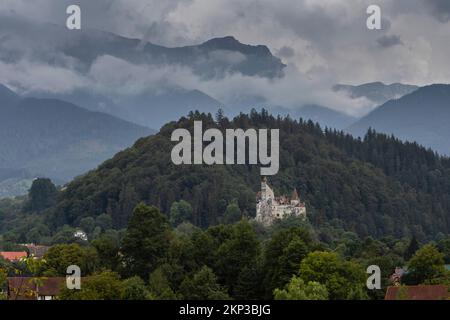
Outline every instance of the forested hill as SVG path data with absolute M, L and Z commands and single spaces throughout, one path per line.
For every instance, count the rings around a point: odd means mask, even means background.
M 280 128 L 280 173 L 268 179 L 278 194 L 289 194 L 295 186 L 307 204 L 309 219 L 316 226 L 327 224 L 339 225 L 362 236 L 377 236 L 391 235 L 396 237 L 413 234 L 432 237 L 439 232 L 448 233 L 450 229 L 450 162 L 415 144 L 401 142 L 395 139 L 369 131 L 364 140 L 357 140 L 340 132 L 324 130 L 311 122 L 295 121 L 289 118 L 275 118 L 264 112 L 238 116 L 232 120 L 220 116 L 214 119 L 209 115 L 196 113 L 164 126 L 159 134 L 137 141 L 134 146 L 118 154 L 95 170 L 72 182 L 61 194 L 57 204 L 47 213 L 54 228 L 67 224 L 78 225 L 81 218 L 106 213 L 111 215 L 116 227 L 124 227 L 136 204 L 141 201 L 158 206 L 164 213 L 168 213 L 173 202 L 183 199 L 191 204 L 194 213 L 188 219 L 193 223 L 203 227 L 220 222 L 228 205 L 236 201 L 243 214 L 251 216 L 255 215 L 255 195 L 260 185 L 259 167 L 238 165 L 218 166 L 204 166 L 198 165 L 176 166 L 171 163 L 170 154 L 174 143 L 169 140 L 173 130 L 180 127 L 192 129 L 194 120 L 203 120 L 203 128 Z

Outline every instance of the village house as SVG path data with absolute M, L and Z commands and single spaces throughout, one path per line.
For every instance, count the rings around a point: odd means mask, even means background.
M 449 291 L 450 287 L 446 285 L 417 285 L 415 286 L 392 286 L 388 287 L 385 296 L 385 300 L 445 300 L 450 299 L 450 293 Z
M 28 257 L 28 253 L 24 251 L 22 252 L 0 252 L 0 256 L 4 258 L 6 260 L 12 262 L 18 262 L 22 259 L 24 259 Z
M 36 278 L 30 277 L 11 277 L 7 279 L 7 295 L 9 300 L 53 300 L 57 298 L 63 285 L 67 282 L 65 277 Z
M 41 259 L 50 248 L 50 246 L 41 245 L 31 244 L 23 244 L 22 246 L 26 247 L 29 251 L 30 258 L 31 257 L 35 257 L 33 258 Z

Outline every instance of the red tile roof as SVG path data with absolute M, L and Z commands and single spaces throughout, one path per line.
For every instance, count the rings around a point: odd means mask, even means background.
M 13 262 L 16 261 L 20 260 L 22 258 L 26 258 L 27 256 L 27 252 L 0 252 L 0 256 L 1 256 L 5 259 Z
M 386 292 L 385 300 L 399 300 L 403 299 L 408 300 L 441 300 L 450 299 L 450 293 L 449 291 L 450 287 L 445 285 L 418 285 L 416 286 L 407 286 L 399 287 L 389 286 Z M 400 291 L 404 287 L 405 293 L 403 298 Z

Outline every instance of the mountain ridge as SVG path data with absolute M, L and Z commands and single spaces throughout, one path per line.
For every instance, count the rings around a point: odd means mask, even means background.
M 7 95 L 0 95 L 0 168 L 3 168 L 5 179 L 14 180 L 23 177 L 22 172 L 27 172 L 27 177 L 49 177 L 58 181 L 67 181 L 94 168 L 101 163 L 139 138 L 154 133 L 151 129 L 128 122 L 107 114 L 87 110 L 70 103 L 56 99 L 43 99 L 17 96 L 11 103 L 2 103 Z M 8 189 L 4 185 L 3 190 Z
M 380 105 L 385 103 L 390 100 L 397 99 L 418 89 L 420 87 L 413 85 L 399 83 L 385 84 L 383 82 L 377 81 L 378 82 L 373 82 L 356 85 L 336 84 L 332 89 L 336 92 L 343 92 L 347 94 L 350 98 L 354 99 L 364 97 L 376 104 Z
M 450 136 L 450 130 L 448 124 L 450 120 L 450 85 L 446 84 L 433 84 L 419 89 L 396 100 L 389 101 L 377 108 L 345 130 L 356 136 L 361 136 L 370 128 L 388 134 L 392 134 L 401 139 L 407 141 L 415 141 L 444 155 L 450 155 L 450 147 L 448 144 L 448 136 Z

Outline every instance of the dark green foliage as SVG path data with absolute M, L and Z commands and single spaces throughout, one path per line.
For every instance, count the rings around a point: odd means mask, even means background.
M 225 289 L 218 284 L 216 276 L 210 268 L 204 266 L 195 274 L 191 277 L 186 278 L 183 282 L 180 287 L 180 291 L 184 299 L 189 300 L 225 300 L 230 299 Z
M 96 249 L 101 262 L 101 267 L 108 269 L 115 270 L 117 269 L 120 261 L 119 254 L 120 244 L 118 240 L 109 234 L 102 234 L 100 237 L 92 241 L 92 246 Z
M 152 298 L 158 300 L 176 300 L 177 298 L 176 294 L 173 291 L 167 278 L 167 277 L 163 271 L 163 268 L 158 268 L 153 272 L 152 272 L 149 278 L 149 288 Z
M 175 227 L 182 223 L 183 222 L 187 221 L 191 221 L 193 212 L 192 207 L 189 203 L 183 200 L 178 201 L 180 202 L 174 202 L 171 207 L 170 210 L 170 215 L 169 220 L 172 226 Z
M 125 274 L 138 275 L 143 279 L 147 279 L 149 274 L 155 269 L 168 250 L 171 237 L 170 228 L 168 223 L 166 217 L 161 214 L 157 208 L 139 204 L 136 208 L 130 221 L 123 243 L 121 251 L 123 254 L 124 270 Z
M 419 243 L 418 243 L 416 238 L 414 236 L 411 240 L 409 245 L 407 249 L 406 250 L 404 258 L 407 260 L 409 260 L 416 252 L 419 248 Z
M 438 247 L 441 253 L 442 252 L 444 255 L 444 259 L 446 264 L 450 264 L 450 237 L 446 237 L 448 238 L 441 239 L 438 244 Z
M 123 285 L 118 274 L 110 271 L 105 271 L 91 276 L 83 281 L 81 290 L 71 290 L 64 286 L 62 287 L 59 299 L 64 300 L 119 300 L 123 297 Z M 127 293 L 125 293 L 125 297 L 130 298 L 130 282 L 127 282 Z
M 308 231 L 302 228 L 292 228 L 290 229 L 282 230 L 275 233 L 267 244 L 265 248 L 264 281 L 264 286 L 267 298 L 271 297 L 274 289 L 284 287 L 291 279 L 292 275 L 297 273 L 301 262 L 311 250 L 312 246 L 312 240 Z
M 186 299 L 242 299 L 246 300 L 277 299 L 383 299 L 386 287 L 391 284 L 388 279 L 396 267 L 405 265 L 403 257 L 410 240 L 405 238 L 398 240 L 392 237 L 376 239 L 369 237 L 362 239 L 353 233 L 329 226 L 313 231 L 307 224 L 301 225 L 294 221 L 287 221 L 285 226 L 295 226 L 283 230 L 278 223 L 268 229 L 244 219 L 232 225 L 217 225 L 204 230 L 194 229 L 186 233 L 174 232 L 163 215 L 155 208 L 140 204 L 136 208 L 123 240 L 118 231 L 108 230 L 92 241 L 81 246 L 77 244 L 63 244 L 52 247 L 42 260 L 28 259 L 32 262 L 38 262 L 37 268 L 30 268 L 28 263 L 15 265 L 4 261 L 0 262 L 0 273 L 45 276 L 65 276 L 67 266 L 74 264 L 81 267 L 83 279 L 81 292 L 63 289 L 61 299 L 120 299 L 135 300 L 154 299 L 163 300 Z M 402 279 L 403 284 L 450 284 L 450 274 L 444 270 L 444 254 L 431 245 L 425 245 L 417 251 L 408 264 L 409 272 Z M 380 266 L 382 273 L 382 290 L 367 291 L 365 285 L 367 275 L 364 269 L 373 264 Z M 314 235 L 326 232 L 329 236 L 329 243 L 320 243 Z M 446 239 L 443 235 L 438 247 L 445 251 Z M 12 244 L 1 241 L 1 246 L 13 248 Z
M 363 299 L 367 298 L 365 287 L 366 275 L 362 267 L 354 262 L 345 261 L 338 257 L 337 254 L 329 252 L 322 252 L 316 251 L 308 255 L 301 263 L 299 275 L 302 280 L 306 283 L 313 282 L 317 282 L 326 286 L 331 300 Z
M 233 203 L 232 203 L 228 205 L 225 211 L 222 221 L 225 224 L 232 224 L 238 221 L 242 218 L 242 214 L 238 205 L 239 204 Z
M 362 237 L 391 235 L 397 238 L 414 234 L 420 242 L 439 232 L 446 234 L 450 229 L 450 219 L 446 213 L 450 210 L 450 161 L 412 143 L 403 143 L 393 138 L 370 131 L 363 140 L 357 140 L 341 132 L 325 130 L 311 122 L 295 121 L 289 118 L 274 118 L 264 111 L 260 113 L 242 114 L 231 121 L 226 119 L 217 124 L 210 115 L 191 113 L 189 119 L 184 118 L 163 127 L 158 135 L 140 140 L 132 147 L 118 154 L 95 170 L 72 182 L 49 214 L 48 220 L 56 228 L 67 223 L 76 225 L 83 217 L 99 215 L 106 212 L 111 216 L 115 227 L 124 227 L 139 200 L 156 206 L 163 212 L 169 214 L 173 203 L 184 200 L 192 206 L 192 215 L 188 220 L 197 226 L 204 227 L 221 222 L 230 204 L 236 203 L 242 214 L 252 217 L 255 213 L 255 195 L 260 185 L 259 167 L 238 165 L 231 166 L 173 165 L 170 159 L 171 148 L 176 144 L 170 141 L 171 134 L 176 127 L 192 129 L 194 120 L 202 120 L 204 128 L 217 127 L 223 130 L 229 128 L 280 128 L 280 173 L 269 179 L 277 194 L 289 194 L 295 186 L 307 204 L 310 221 L 315 227 L 337 220 L 343 228 Z
M 414 283 L 421 284 L 432 283 L 434 279 L 438 279 L 445 275 L 446 271 L 444 267 L 444 254 L 438 251 L 436 247 L 432 245 L 428 244 L 419 249 L 411 259 L 408 263 L 408 273 L 406 278 L 405 276 L 405 281 L 409 283 Z
M 233 292 L 233 291 L 242 272 L 251 268 L 255 263 L 260 250 L 258 241 L 254 230 L 246 220 L 243 220 L 234 225 L 231 236 L 221 244 L 217 251 L 217 260 L 215 264 L 217 272 L 220 282 L 224 284 Z
M 51 247 L 44 257 L 46 262 L 47 274 L 51 276 L 67 276 L 67 268 L 71 265 L 75 265 L 79 266 L 83 275 L 91 274 L 93 272 L 98 268 L 99 262 L 99 258 L 95 249 L 91 247 L 82 247 L 77 244 L 62 244 Z
M 55 186 L 50 179 L 39 178 L 34 180 L 31 187 L 29 191 L 29 200 L 25 207 L 25 211 L 39 212 L 52 206 L 56 203 L 57 197 L 57 190 Z
M 328 300 L 328 292 L 327 287 L 317 282 L 310 282 L 306 284 L 300 277 L 294 276 L 291 281 L 287 284 L 283 290 L 275 289 L 274 294 L 274 299 L 277 300 Z
M 124 300 L 146 300 L 150 298 L 150 293 L 147 288 L 144 281 L 140 278 L 136 276 L 135 277 L 129 278 L 123 281 L 122 284 L 122 292 L 121 299 Z

